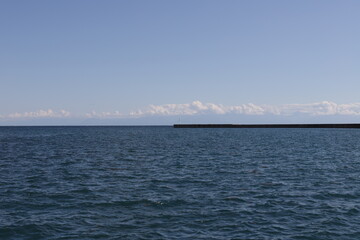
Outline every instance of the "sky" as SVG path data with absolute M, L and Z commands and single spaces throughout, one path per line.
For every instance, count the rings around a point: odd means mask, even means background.
M 360 122 L 360 27 L 360 0 L 305 0 L 299 1 L 277 0 L 176 0 L 172 1 L 164 0 L 63 0 L 59 1 L 37 0 L 1 0 L 0 5 L 0 125 L 136 124 L 169 124 L 181 122 L 227 123 L 296 122 Z

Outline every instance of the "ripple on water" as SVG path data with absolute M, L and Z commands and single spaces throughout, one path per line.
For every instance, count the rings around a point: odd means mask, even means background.
M 5 128 L 1 127 L 0 135 L 0 239 L 208 239 L 324 239 L 335 240 L 360 239 L 360 130 L 308 129 L 175 129 L 168 127 L 25 127 Z

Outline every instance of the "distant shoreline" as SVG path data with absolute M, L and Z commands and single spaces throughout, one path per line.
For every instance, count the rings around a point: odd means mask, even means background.
M 356 123 L 351 123 L 353 124 L 174 124 L 173 127 L 176 128 L 360 128 L 360 124 Z

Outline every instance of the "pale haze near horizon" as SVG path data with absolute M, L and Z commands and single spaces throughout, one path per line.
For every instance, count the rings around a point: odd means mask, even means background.
M 360 28 L 360 1 L 150 1 L 0 1 L 1 50 L 0 59 L 0 125 L 17 124 L 81 124 L 96 119 L 95 124 L 107 123 L 108 119 L 120 119 L 119 123 L 159 124 L 172 122 L 181 117 L 189 121 L 228 122 L 297 121 L 348 121 L 359 121 L 360 107 L 358 95 L 360 70 Z

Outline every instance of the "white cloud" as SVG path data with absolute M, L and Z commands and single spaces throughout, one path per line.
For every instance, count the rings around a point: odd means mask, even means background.
M 174 104 L 154 105 L 150 105 L 147 109 L 135 111 L 130 113 L 131 116 L 136 116 L 138 117 L 150 115 L 164 116 L 185 115 L 215 114 L 231 114 L 254 115 L 263 115 L 267 114 L 276 115 L 283 115 L 285 116 L 297 114 L 304 114 L 313 116 L 332 115 L 360 115 L 360 103 L 341 104 L 337 104 L 333 102 L 326 101 L 307 104 L 295 104 L 273 105 L 258 105 L 250 103 L 232 106 L 226 106 L 221 104 L 207 103 L 203 103 L 199 101 L 193 101 L 195 102 L 184 104 Z
M 298 113 L 306 114 L 314 116 L 329 115 L 360 115 L 360 103 L 342 104 L 337 104 L 333 102 L 325 101 L 321 102 L 308 104 L 292 104 L 284 105 L 280 106 L 279 110 L 280 114 L 287 115 Z
M 213 115 L 236 114 L 243 115 L 266 115 L 289 116 L 297 114 L 316 116 L 344 115 L 351 116 L 360 116 L 360 103 L 339 104 L 327 101 L 305 104 L 262 105 L 251 104 L 253 103 L 230 106 L 220 104 L 208 103 L 203 103 L 199 101 L 195 101 L 191 103 L 177 104 L 151 105 L 146 108 L 138 110 L 125 114 L 118 111 L 110 112 L 97 112 L 93 111 L 82 115 L 76 115 L 77 118 L 132 118 L 139 118 L 149 116 L 181 116 L 204 115 L 208 114 Z M 65 118 L 76 117 L 65 110 L 56 111 L 49 109 L 47 110 L 40 110 L 32 112 L 16 113 L 5 115 L 0 115 L 0 119 L 6 120 L 17 119 L 44 118 Z
M 27 118 L 62 118 L 71 117 L 70 112 L 63 110 L 57 111 L 51 110 L 53 109 L 50 109 L 46 110 L 39 110 L 34 112 L 14 113 L 7 115 L 3 115 L 2 118 L 10 119 Z
M 120 118 L 125 116 L 127 116 L 123 114 L 118 111 L 110 112 L 101 112 L 99 113 L 95 111 L 91 111 L 93 112 L 87 113 L 86 112 L 85 117 L 90 118 Z
M 253 104 L 244 104 L 237 106 L 225 106 L 221 104 L 205 103 L 199 101 L 195 101 L 187 104 L 176 104 L 154 105 L 150 105 L 146 110 L 140 110 L 133 112 L 129 114 L 133 116 L 156 115 L 164 116 L 183 115 L 187 115 L 210 114 L 219 114 L 236 113 L 243 114 L 260 115 L 264 113 L 264 109 L 260 106 L 257 106 Z

